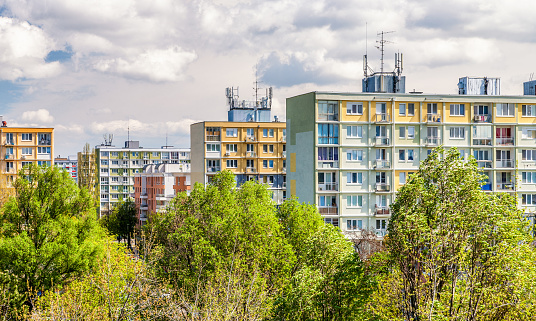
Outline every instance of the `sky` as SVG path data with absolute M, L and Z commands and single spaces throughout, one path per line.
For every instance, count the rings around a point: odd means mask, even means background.
M 193 122 L 209 120 L 226 120 L 227 111 L 225 87 L 239 87 L 240 100 L 253 100 L 256 78 L 262 94 L 271 85 L 274 92 L 272 114 L 285 121 L 285 98 L 313 91 L 360 92 L 363 75 L 363 55 L 368 52 L 370 67 L 379 71 L 380 53 L 377 48 L 378 32 L 386 31 L 385 58 L 385 70 L 393 70 L 395 52 L 403 52 L 407 91 L 417 90 L 427 93 L 456 94 L 458 78 L 466 76 L 501 77 L 501 94 L 521 95 L 523 81 L 528 81 L 536 70 L 536 1 L 475 0 L 471 1 L 417 0 L 409 1 L 387 0 L 364 1 L 358 0 L 112 0 L 0 0 L 0 113 L 9 126 L 55 127 L 55 156 L 75 155 L 87 141 L 92 146 L 102 144 L 104 134 L 113 134 L 115 146 L 124 145 L 129 127 L 131 140 L 139 140 L 142 147 L 157 147 L 167 145 L 190 147 L 189 128 Z

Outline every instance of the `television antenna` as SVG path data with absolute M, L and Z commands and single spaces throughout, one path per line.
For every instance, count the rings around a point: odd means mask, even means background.
M 384 69 L 384 48 L 385 44 L 392 43 L 391 41 L 385 40 L 384 35 L 396 32 L 394 31 L 390 31 L 386 32 L 382 31 L 378 33 L 377 32 L 377 36 L 381 37 L 380 40 L 377 40 L 376 43 L 379 44 L 375 47 L 381 52 L 381 66 L 380 70 L 383 75 Z

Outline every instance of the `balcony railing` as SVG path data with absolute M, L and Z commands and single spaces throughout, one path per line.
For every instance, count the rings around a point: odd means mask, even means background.
M 286 151 L 283 151 L 282 153 L 282 157 L 285 158 L 286 158 L 286 154 L 287 156 Z
M 376 183 L 375 187 L 375 191 L 378 192 L 390 192 L 390 184 L 384 183 Z
M 5 140 L 5 145 L 14 145 L 14 140 L 8 139 Z
M 318 187 L 319 191 L 338 191 L 338 183 L 326 183 L 322 184 L 318 184 Z
M 286 188 L 287 185 L 286 182 L 283 182 L 282 184 L 282 188 Z
M 338 207 L 319 207 L 318 209 L 320 214 L 323 215 L 337 215 L 338 213 Z
M 387 229 L 376 229 L 376 235 L 380 237 L 383 237 L 387 235 Z
M 323 121 L 338 121 L 339 119 L 338 114 L 329 114 L 319 113 L 318 116 L 318 120 Z
M 514 183 L 510 182 L 497 182 L 497 189 L 500 190 L 514 190 Z
M 491 168 L 492 166 L 492 161 L 490 160 L 477 160 L 477 164 L 478 168 Z
M 286 173 L 287 171 L 286 167 L 283 167 L 282 170 L 283 173 Z
M 487 123 L 491 122 L 491 116 L 489 115 L 475 115 L 474 118 L 474 122 L 477 123 Z
M 14 155 L 12 154 L 6 154 L 5 157 L 6 160 L 12 160 L 14 159 Z
M 513 168 L 514 166 L 514 162 L 511 160 L 497 160 L 496 163 L 496 167 L 499 168 Z
M 49 139 L 42 139 L 38 141 L 38 145 L 51 145 L 51 140 Z
M 512 145 L 514 144 L 514 140 L 513 137 L 499 137 L 501 138 L 496 138 L 496 144 L 499 145 Z
M 207 167 L 207 172 L 218 172 L 220 171 L 220 167 L 218 166 L 214 167 Z
M 491 142 L 492 142 L 491 138 L 477 138 L 473 139 L 473 145 L 476 146 L 491 146 Z
M 390 161 L 386 160 L 376 160 L 374 164 L 374 168 L 379 169 L 388 169 L 392 166 L 390 166 Z
M 375 146 L 388 146 L 390 142 L 388 137 L 376 137 L 374 142 Z
M 375 215 L 388 215 L 390 214 L 390 210 L 388 206 L 381 206 L 376 204 L 375 207 Z
M 281 140 L 282 142 L 286 142 L 286 136 L 283 136 Z
M 437 146 L 441 144 L 441 139 L 438 137 L 427 137 L 425 143 L 426 145 L 431 146 Z
M 318 161 L 317 167 L 318 169 L 327 168 L 338 168 L 338 161 Z
M 250 142 L 254 142 L 255 140 L 255 136 L 247 136 L 246 139 L 246 141 Z
M 247 153 L 246 151 L 246 157 L 256 157 L 256 152 L 252 151 L 248 151 Z
M 206 137 L 206 141 L 220 141 L 220 135 L 207 135 Z
M 380 123 L 389 123 L 391 120 L 390 115 L 386 113 L 381 113 L 383 114 L 375 114 L 375 117 L 373 118 L 373 122 Z
M 257 172 L 256 168 L 252 167 L 250 167 L 246 169 L 247 173 L 255 173 Z
M 8 169 L 6 169 L 5 168 L 4 173 L 12 174 L 16 174 L 16 170 L 12 168 Z
M 437 114 L 427 114 L 424 119 L 424 122 L 431 122 L 440 123 L 441 121 L 441 116 Z

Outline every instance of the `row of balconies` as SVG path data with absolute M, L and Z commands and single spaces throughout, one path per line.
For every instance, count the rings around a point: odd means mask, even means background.
M 221 141 L 221 136 L 219 135 L 206 135 L 206 141 Z M 256 142 L 258 141 L 255 136 L 247 136 L 244 142 Z M 282 136 L 284 137 L 281 137 L 280 141 L 284 143 L 286 142 L 286 136 Z M 275 138 L 273 137 L 264 137 L 267 138 Z
M 373 115 L 371 122 L 376 123 L 388 123 L 392 122 L 390 113 L 382 113 Z M 422 122 L 429 123 L 440 123 L 442 119 L 441 115 L 432 113 L 429 113 L 423 116 Z M 481 123 L 485 122 L 487 123 L 491 122 L 491 115 L 486 114 L 484 115 L 474 115 L 472 120 L 476 123 Z M 336 115 L 329 117 L 322 117 L 319 115 L 318 121 L 338 121 L 339 119 Z
M 257 157 L 257 153 L 253 151 L 248 151 L 244 154 L 241 154 L 248 158 L 255 158 Z M 286 158 L 286 151 L 284 151 L 280 153 L 282 158 Z M 224 156 L 231 156 L 231 152 L 225 152 Z M 234 157 L 241 157 L 238 155 L 234 155 Z M 274 154 L 272 153 L 267 153 L 270 154 Z M 237 154 L 236 152 L 233 153 Z
M 373 215 L 378 216 L 387 215 L 391 215 L 389 206 L 386 206 L 375 204 Z M 338 215 L 338 207 L 336 206 L 327 206 L 325 207 L 318 207 L 318 210 L 321 215 Z
M 215 173 L 220 171 L 220 167 L 207 167 L 207 173 Z M 258 169 L 255 167 L 247 167 L 246 169 L 246 173 L 258 173 Z M 282 174 L 287 172 L 287 170 L 285 167 L 281 169 Z

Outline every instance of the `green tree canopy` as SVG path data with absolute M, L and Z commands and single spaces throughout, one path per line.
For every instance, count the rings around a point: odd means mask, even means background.
M 116 205 L 110 214 L 103 217 L 103 225 L 108 229 L 110 233 L 118 236 L 120 240 L 123 239 L 127 239 L 127 244 L 128 248 L 131 248 L 131 236 L 134 232 L 138 219 L 137 217 L 136 206 L 134 202 L 130 197 L 128 199 L 120 202 Z
M 9 302 L 3 302 L 10 305 L 10 309 L 15 310 L 23 305 L 31 309 L 36 295 L 40 292 L 80 275 L 92 267 L 101 249 L 100 240 L 104 235 L 103 231 L 96 222 L 96 216 L 93 201 L 85 189 L 80 190 L 66 172 L 54 167 L 39 167 L 32 165 L 22 170 L 14 184 L 16 193 L 0 211 L 0 271 L 9 276 L 0 281 L 5 291 L 16 295 L 12 295 Z
M 526 220 L 517 205 L 516 196 L 511 194 L 493 194 L 482 191 L 481 186 L 486 177 L 480 173 L 474 160 L 464 161 L 456 149 L 447 150 L 437 149 L 421 165 L 419 169 L 398 192 L 396 200 L 391 206 L 393 213 L 388 229 L 386 247 L 388 254 L 385 262 L 386 274 L 371 302 L 376 302 L 371 308 L 384 319 L 417 320 L 439 319 L 444 320 L 481 320 L 532 319 L 534 310 L 535 270 L 534 261 L 536 257 Z

